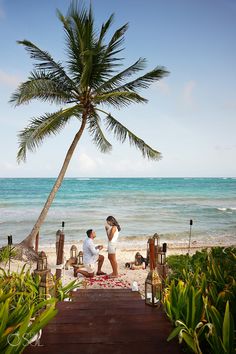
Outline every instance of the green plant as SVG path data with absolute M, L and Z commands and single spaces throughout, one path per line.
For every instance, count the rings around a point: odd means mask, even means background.
M 222 249 L 216 248 L 207 253 L 206 251 L 200 252 L 194 257 L 180 257 L 180 263 L 178 266 L 178 255 L 169 261 L 171 265 L 175 267 L 172 272 L 171 276 L 167 279 L 164 299 L 163 301 L 165 310 L 172 323 L 177 327 L 169 334 L 168 341 L 178 335 L 180 342 L 184 341 L 189 348 L 196 353 L 203 353 L 205 352 L 214 354 L 233 353 L 235 346 L 234 328 L 235 328 L 236 283 L 234 278 L 235 258 L 235 248 Z M 204 264 L 200 269 L 199 264 L 204 259 Z M 186 267 L 182 267 L 184 261 Z M 180 279 L 176 278 L 179 274 Z
M 13 353 L 21 353 L 24 348 L 37 333 L 54 317 L 57 312 L 55 305 L 58 299 L 54 298 L 47 300 L 42 300 L 39 296 L 39 287 L 40 279 L 31 275 L 29 270 L 25 272 L 25 265 L 19 273 L 14 272 L 10 273 L 1 268 L 0 277 L 0 352 L 8 354 Z
M 10 258 L 14 258 L 15 257 L 17 252 L 16 251 L 14 247 L 13 246 L 9 247 L 10 246 L 5 246 L 0 249 L 0 263 L 4 263 L 6 265 Z
M 224 312 L 223 317 L 216 307 L 212 306 L 206 306 L 206 314 L 208 321 L 212 324 L 212 328 L 206 336 L 206 338 L 211 348 L 212 353 L 223 354 L 227 353 L 228 354 L 232 354 L 236 352 L 235 344 L 234 323 L 232 314 L 230 312 L 230 308 L 229 301 L 227 301 Z
M 62 281 L 60 280 L 58 280 L 56 285 L 57 291 L 57 295 L 56 295 L 58 300 L 61 301 L 65 300 L 66 299 L 70 298 L 71 292 L 73 290 L 78 288 L 80 284 L 78 283 L 77 279 L 69 283 L 64 286 L 62 285 Z

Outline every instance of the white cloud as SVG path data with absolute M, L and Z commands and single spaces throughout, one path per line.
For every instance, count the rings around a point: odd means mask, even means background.
M 223 109 L 225 109 L 235 111 L 236 109 L 236 98 L 234 101 L 233 99 L 231 100 L 225 101 L 223 105 Z
M 196 82 L 192 80 L 190 81 L 188 81 L 184 86 L 182 94 L 182 98 L 184 103 L 187 107 L 193 107 L 195 103 L 194 98 L 194 90 L 196 86 Z
M 14 75 L 9 74 L 1 70 L 0 71 L 0 86 L 1 84 L 6 85 L 12 87 L 16 87 L 20 82 L 21 81 L 20 78 Z
M 78 161 L 77 159 L 78 163 L 77 168 L 84 173 L 85 172 L 93 172 L 97 167 L 97 162 L 95 160 L 85 153 L 81 153 L 80 155 L 79 153 Z

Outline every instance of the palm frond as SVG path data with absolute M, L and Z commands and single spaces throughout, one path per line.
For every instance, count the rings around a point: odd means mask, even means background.
M 26 154 L 27 150 L 31 151 L 35 151 L 37 147 L 41 144 L 46 137 L 53 135 L 55 135 L 61 131 L 72 116 L 78 115 L 80 111 L 80 107 L 77 105 L 67 109 L 62 110 L 62 109 L 54 113 L 48 113 L 38 118 L 33 118 L 28 126 L 24 130 L 20 131 L 18 135 L 19 141 L 19 148 L 17 156 L 17 160 L 18 162 L 26 160 Z
M 135 91 L 138 89 L 145 89 L 149 87 L 153 82 L 158 81 L 169 74 L 169 72 L 162 66 L 157 66 L 156 68 L 140 77 L 136 79 L 117 88 L 116 89 L 116 90 L 123 91 L 131 91 L 129 90 Z
M 119 92 L 113 92 L 101 94 L 94 97 L 94 101 L 97 105 L 102 103 L 108 105 L 108 104 L 120 109 L 120 108 L 128 106 L 133 103 L 146 103 L 149 101 L 148 100 L 133 92 L 129 92 L 125 91 L 123 92 L 117 91 Z
M 62 82 L 67 83 L 69 87 L 70 86 L 75 88 L 73 80 L 71 80 L 64 70 L 63 66 L 58 61 L 58 63 L 54 61 L 50 54 L 46 51 L 44 51 L 39 48 L 31 42 L 27 40 L 22 40 L 24 41 L 17 41 L 17 43 L 22 44 L 30 55 L 31 58 L 42 62 L 35 64 L 36 69 L 42 70 L 46 72 L 50 72 L 53 76 Z
M 91 114 L 88 121 L 89 123 L 89 131 L 93 138 L 93 142 L 96 144 L 100 151 L 104 153 L 109 152 L 111 151 L 112 147 L 112 146 L 107 139 L 106 139 L 102 130 L 99 123 L 100 119 L 97 113 L 94 111 L 92 115 Z
M 157 160 L 161 159 L 161 154 L 159 151 L 155 150 L 148 145 L 141 139 L 134 134 L 128 129 L 114 118 L 111 114 L 108 114 L 105 119 L 107 128 L 108 130 L 113 132 L 115 137 L 122 143 L 124 143 L 128 138 L 130 145 L 134 145 L 138 150 L 140 150 L 144 158 L 146 157 L 149 159 L 153 160 Z
M 14 103 L 16 107 L 24 103 L 28 103 L 33 99 L 39 99 L 43 101 L 47 101 L 51 103 L 58 103 L 56 104 L 66 103 L 72 99 L 72 92 L 70 87 L 69 89 L 66 83 L 62 83 L 54 78 L 53 78 L 51 74 L 47 74 L 43 72 L 39 72 L 33 71 L 26 82 L 20 84 L 17 89 L 15 93 L 12 94 L 10 101 L 10 103 Z
M 93 65 L 93 52 L 94 46 L 96 42 L 96 36 L 94 28 L 94 22 L 92 10 L 91 5 L 87 12 L 86 8 L 81 6 L 81 3 L 74 2 L 70 8 L 68 14 L 69 21 L 67 21 L 66 29 L 67 33 L 68 42 L 70 49 L 70 53 L 71 63 L 73 67 L 73 73 L 77 73 L 77 82 L 79 83 L 81 91 L 84 92 L 86 88 L 90 83 L 90 78 Z M 79 62 L 79 67 L 77 66 Z
M 99 37 L 98 43 L 100 46 L 108 30 L 113 22 L 114 18 L 114 14 L 111 14 L 111 15 L 107 21 L 102 25 Z
M 109 43 L 106 50 L 106 58 L 109 58 L 113 60 L 115 59 L 114 56 L 115 55 L 123 50 L 123 48 L 120 48 L 124 41 L 124 35 L 128 28 L 128 23 L 127 23 L 121 27 L 117 30 L 116 30 Z M 121 58 L 116 58 L 116 60 L 121 60 Z
M 70 75 L 77 84 L 79 84 L 82 71 L 82 64 L 80 54 L 80 50 L 77 44 L 76 38 L 75 38 L 72 24 L 70 23 L 72 22 L 70 17 L 64 17 L 62 13 L 58 10 L 57 11 L 58 18 L 59 18 L 63 25 L 66 37 L 66 47 L 68 54 L 69 59 L 68 62 L 68 66 L 70 74 Z
M 146 61 L 147 60 L 143 58 L 139 58 L 136 62 L 127 68 L 111 78 L 105 82 L 99 87 L 96 90 L 97 93 L 113 90 L 120 86 L 126 78 L 145 68 Z
M 120 47 L 122 46 L 124 39 L 124 34 L 128 27 L 128 24 L 126 24 L 120 28 L 116 31 L 107 45 L 99 40 L 94 44 L 93 55 L 93 66 L 90 78 L 90 86 L 96 90 L 102 84 L 114 75 L 117 70 L 117 67 L 121 65 L 120 62 L 124 59 L 115 56 L 124 49 Z

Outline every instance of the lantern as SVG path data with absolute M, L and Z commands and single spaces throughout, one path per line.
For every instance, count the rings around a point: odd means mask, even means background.
M 47 268 L 47 257 L 44 251 L 39 252 L 39 257 L 37 263 L 37 269 L 34 270 L 34 275 L 39 276 L 40 276 L 39 291 L 39 296 L 46 299 L 51 296 L 51 292 L 53 296 L 53 292 L 54 288 L 53 278 L 51 272 L 51 270 Z
M 54 289 L 54 283 L 52 273 L 51 275 L 50 270 L 48 270 L 41 276 L 41 280 L 39 286 L 39 293 L 40 297 L 48 299 L 49 298 L 53 295 Z
M 148 274 L 148 275 L 145 282 L 145 304 L 152 306 L 158 307 L 161 305 L 162 291 L 162 283 L 157 272 L 155 270 L 151 270 Z
M 78 254 L 77 261 L 78 265 L 83 265 L 83 253 L 81 250 Z
M 160 239 L 159 235 L 156 233 L 155 233 L 152 238 L 154 241 L 154 252 L 155 260 L 155 264 L 157 264 L 158 260 L 158 253 L 160 249 L 159 243 Z
M 39 257 L 37 263 L 37 269 L 38 271 L 42 271 L 47 269 L 47 257 L 44 251 L 42 251 L 39 253 Z
M 74 245 L 72 245 L 70 251 L 70 257 L 72 258 L 76 258 L 77 256 L 77 247 Z

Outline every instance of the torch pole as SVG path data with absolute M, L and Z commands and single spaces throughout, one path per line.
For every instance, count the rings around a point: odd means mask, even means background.
M 193 221 L 194 220 L 190 219 L 190 227 L 189 238 L 188 253 L 189 254 L 190 254 L 191 240 L 191 231 L 193 223 Z
M 10 274 L 10 269 L 11 257 L 11 253 L 12 239 L 12 235 L 11 235 L 9 236 L 8 237 L 8 241 L 9 255 L 9 272 Z

